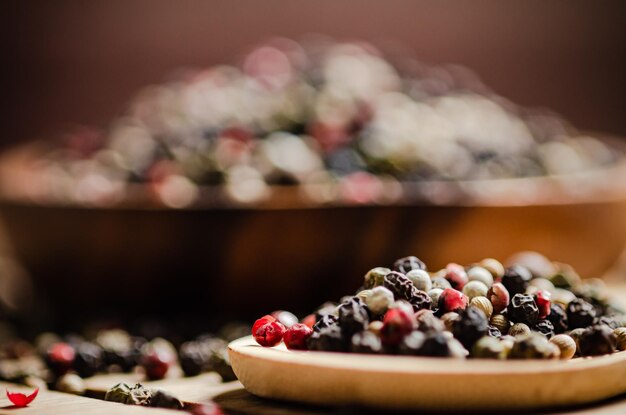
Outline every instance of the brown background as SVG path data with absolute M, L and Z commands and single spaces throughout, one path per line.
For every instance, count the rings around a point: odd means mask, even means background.
M 557 1 L 535 0 L 519 2 L 494 0 L 450 1 L 276 0 L 252 1 L 144 0 L 56 0 L 52 1 L 3 1 L 0 7 L 0 23 L 2 119 L 0 123 L 0 147 L 19 140 L 56 135 L 71 123 L 90 123 L 101 125 L 122 109 L 127 98 L 142 85 L 162 80 L 177 67 L 184 65 L 206 65 L 234 59 L 241 50 L 263 38 L 274 34 L 292 36 L 310 32 L 328 33 L 342 38 L 395 39 L 405 43 L 410 51 L 426 61 L 438 63 L 460 63 L 471 67 L 498 92 L 520 103 L 533 106 L 544 105 L 558 110 L 580 127 L 626 135 L 623 100 L 626 95 L 626 1 Z

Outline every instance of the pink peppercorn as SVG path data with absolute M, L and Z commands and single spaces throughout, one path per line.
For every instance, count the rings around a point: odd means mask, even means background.
M 439 306 L 444 313 L 447 312 L 462 310 L 466 309 L 468 302 L 468 298 L 461 292 L 452 288 L 446 288 L 441 294 L 439 298 Z
M 539 311 L 539 316 L 538 314 L 539 319 L 544 319 L 550 314 L 551 308 L 551 303 L 550 301 L 551 295 L 548 291 L 542 290 L 538 290 L 535 295 L 535 303 L 537 304 Z
M 252 327 L 252 331 L 253 336 L 254 334 L 258 328 L 266 324 L 266 323 L 276 321 L 276 318 L 270 315 L 266 315 L 256 320 Z
M 313 331 L 311 328 L 306 325 L 301 323 L 297 323 L 288 328 L 283 337 L 286 347 L 291 350 L 307 350 L 307 339 L 312 335 Z
M 308 315 L 302 319 L 301 323 L 311 328 L 313 327 L 316 322 L 316 318 L 314 314 L 310 314 Z
M 392 308 L 385 313 L 383 320 L 383 325 L 381 329 L 381 339 L 384 344 L 395 345 L 399 344 L 405 336 L 413 330 L 415 323 L 414 317 L 412 314 L 401 308 Z
M 487 297 L 493 305 L 493 312 L 497 314 L 501 312 L 506 309 L 509 304 L 510 300 L 510 296 L 508 291 L 505 286 L 501 283 L 497 282 L 492 285 L 488 290 Z
M 451 263 L 446 266 L 446 270 L 445 279 L 449 281 L 452 287 L 457 290 L 462 290 L 465 285 L 468 281 L 468 276 L 463 266 L 455 263 Z
M 270 321 L 272 322 L 267 322 L 256 329 L 253 333 L 253 335 L 258 344 L 264 347 L 271 347 L 276 345 L 280 343 L 286 330 L 285 326 L 277 321 Z

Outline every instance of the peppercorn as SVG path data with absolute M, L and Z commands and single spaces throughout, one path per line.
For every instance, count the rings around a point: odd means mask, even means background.
M 484 286 L 491 287 L 494 282 L 494 278 L 492 274 L 488 270 L 483 267 L 479 266 L 472 266 L 467 272 L 468 279 L 471 283 L 471 281 L 479 281 L 486 285 Z
M 443 289 L 438 288 L 434 288 L 429 291 L 428 292 L 429 297 L 431 298 L 432 302 L 433 305 L 430 307 L 438 307 L 440 297 L 443 292 Z
M 199 342 L 195 341 L 191 341 L 182 344 L 179 350 L 179 362 L 183 371 L 186 376 L 196 376 L 203 372 L 207 364 L 209 358 L 208 349 Z
M 439 302 L 438 307 L 441 312 L 445 313 L 445 312 L 462 310 L 466 309 L 468 302 L 467 297 L 461 292 L 451 288 L 444 290 L 441 294 L 439 298 Z
M 507 290 L 510 296 L 514 296 L 517 294 L 524 294 L 532 278 L 531 272 L 523 266 L 519 265 L 514 265 L 505 269 L 501 282 Z
M 560 350 L 560 358 L 564 360 L 571 359 L 575 355 L 577 348 L 576 343 L 573 338 L 567 335 L 563 334 L 558 334 L 550 339 L 550 342 L 556 345 Z
M 582 335 L 585 331 L 587 329 L 583 328 L 578 328 L 573 330 L 572 330 L 567 334 L 575 341 L 577 348 L 577 353 L 580 354 L 580 349 L 579 340 Z
M 434 314 L 431 310 L 419 310 L 415 315 L 415 320 L 417 323 L 417 330 L 424 332 L 441 331 L 445 330 L 445 326 L 443 322 L 438 318 Z
M 486 334 L 488 330 L 488 321 L 483 312 L 473 307 L 469 307 L 465 310 L 458 311 L 460 319 L 454 321 L 452 325 L 452 332 L 455 338 L 460 341 L 463 346 L 468 350 L 470 350 L 476 341 Z
M 493 314 L 490 320 L 490 324 L 497 328 L 501 333 L 503 335 L 504 335 L 508 334 L 511 326 L 511 324 L 508 319 L 504 315 L 500 314 Z
M 494 283 L 489 289 L 486 297 L 489 299 L 493 306 L 493 313 L 500 313 L 506 309 L 509 305 L 510 299 L 509 293 L 502 283 Z
M 432 300 L 430 296 L 426 292 L 422 291 L 416 289 L 413 296 L 409 300 L 409 301 L 413 307 L 414 311 L 426 310 L 430 310 L 432 306 Z
M 579 349 L 582 356 L 594 356 L 613 353 L 616 347 L 616 338 L 612 329 L 605 325 L 595 325 L 590 327 L 589 327 L 583 332 L 578 340 Z
M 531 332 L 530 328 L 526 324 L 522 323 L 514 323 L 510 328 L 508 332 L 508 334 L 515 337 L 520 336 L 524 336 L 530 334 Z
M 341 352 L 346 350 L 346 345 L 339 326 L 337 325 L 331 325 L 314 332 L 307 341 L 307 346 L 309 350 L 326 351 L 332 351 Z
M 315 331 L 319 331 L 324 328 L 331 326 L 336 325 L 338 321 L 338 316 L 336 316 L 332 314 L 328 314 L 323 316 L 314 324 L 313 329 Z
M 183 405 L 181 401 L 176 397 L 170 393 L 158 388 L 151 391 L 151 396 L 149 404 L 150 407 L 157 407 L 162 408 L 179 410 L 183 409 Z
M 498 260 L 491 258 L 486 258 L 479 262 L 479 265 L 484 268 L 491 273 L 494 279 L 498 279 L 502 277 L 505 271 L 504 267 Z
M 344 337 L 350 339 L 352 335 L 365 329 L 369 323 L 369 312 L 363 302 L 357 297 L 353 297 L 349 300 L 342 303 L 339 307 L 339 317 L 338 322 Z
M 423 270 L 427 270 L 425 263 L 416 257 L 414 256 L 408 256 L 399 259 L 395 261 L 393 265 L 393 269 L 403 274 L 405 274 L 412 270 L 416 269 Z
M 286 329 L 284 325 L 277 321 L 270 321 L 272 322 L 267 322 L 259 327 L 257 329 L 253 334 L 254 339 L 262 346 L 266 347 L 270 347 L 274 346 L 278 344 L 282 341 L 283 336 Z
M 566 312 L 564 308 L 559 304 L 552 303 L 550 306 L 550 312 L 547 317 L 547 318 L 552 324 L 554 328 L 554 332 L 557 334 L 561 334 L 565 332 L 568 328 L 568 321 Z
M 424 341 L 416 354 L 420 356 L 437 357 L 448 357 L 453 356 L 453 349 L 450 345 L 458 340 L 450 338 L 441 332 L 427 332 L 425 335 Z M 457 347 L 462 348 L 462 345 Z
M 485 297 L 488 291 L 488 287 L 483 283 L 479 281 L 469 281 L 463 288 L 462 292 L 467 296 L 470 301 L 476 297 Z
M 529 282 L 529 288 L 532 287 L 536 288 L 536 290 L 541 290 L 549 292 L 553 292 L 556 287 L 554 285 L 551 281 L 546 278 L 535 278 Z
M 507 312 L 509 320 L 515 323 L 523 323 L 529 326 L 534 326 L 537 320 L 539 312 L 538 308 L 532 296 L 524 294 L 515 294 L 512 299 L 507 309 Z
M 468 281 L 468 277 L 464 267 L 458 264 L 454 263 L 449 263 L 445 269 L 444 278 L 450 283 L 451 287 L 457 290 L 461 291 L 465 285 Z
M 62 392 L 67 393 L 78 395 L 83 395 L 85 391 L 85 385 L 83 379 L 79 375 L 72 373 L 66 373 L 57 380 L 55 384 L 55 390 Z
M 365 302 L 367 298 L 371 296 L 373 292 L 371 289 L 367 289 L 359 291 L 358 291 L 355 296 L 359 298 L 361 301 Z
M 315 314 L 316 320 L 317 321 L 318 321 L 327 315 L 333 315 L 338 318 L 338 315 L 337 304 L 336 304 L 332 302 L 327 302 L 318 307 Z
M 57 376 L 61 376 L 71 369 L 75 358 L 75 350 L 71 345 L 62 342 L 51 345 L 46 355 L 46 362 L 51 371 Z
M 89 342 L 83 342 L 76 347 L 76 351 L 75 358 L 73 362 L 73 369 L 82 377 L 90 377 L 96 374 L 100 369 L 102 365 L 102 349 L 98 346 Z
M 567 311 L 568 325 L 570 329 L 581 328 L 585 328 L 593 324 L 594 319 L 596 315 L 596 312 L 593 306 L 586 301 L 580 298 L 576 298 L 568 304 L 566 311 Z
M 503 359 L 506 357 L 505 352 L 505 345 L 496 338 L 488 336 L 484 336 L 477 341 L 473 346 L 471 352 L 471 356 L 475 358 L 499 359 Z
M 163 379 L 174 362 L 174 359 L 168 351 L 160 349 L 159 347 L 155 347 L 151 344 L 147 344 L 143 352 L 141 363 L 145 371 L 147 377 L 152 380 Z M 281 323 L 274 322 L 268 324 L 279 324 Z
M 125 403 L 127 404 L 134 405 L 149 406 L 152 395 L 152 391 L 140 384 L 137 384 L 130 389 L 130 393 L 128 399 Z
M 124 383 L 118 383 L 112 387 L 106 392 L 104 400 L 106 401 L 122 403 L 126 404 L 130 399 L 130 394 L 131 388 L 128 384 Z
M 400 299 L 409 300 L 416 294 L 417 290 L 410 280 L 403 274 L 396 271 L 392 271 L 384 277 L 383 284 L 384 287 L 389 289 L 393 294 L 396 300 Z
M 525 335 L 516 337 L 513 346 L 508 355 L 508 359 L 541 359 L 554 358 L 558 357 L 558 347 L 550 343 L 543 335 L 536 333 L 532 333 Z
M 482 311 L 489 320 L 493 313 L 493 307 L 490 301 L 486 297 L 482 296 L 479 296 L 472 298 L 469 305 L 474 307 Z M 469 285 L 471 283 L 471 282 L 467 284 Z
M 371 331 L 362 331 L 353 335 L 351 339 L 351 351 L 355 353 L 380 354 L 383 350 L 382 343 L 380 337 Z
M 415 323 L 412 313 L 402 308 L 392 308 L 388 310 L 383 319 L 383 326 L 381 330 L 381 338 L 383 343 L 387 345 L 398 345 L 407 334 L 413 331 Z
M 437 289 L 446 290 L 444 289 L 452 288 L 452 286 L 449 281 L 442 277 L 435 277 L 431 278 L 432 287 L 431 291 L 433 289 Z
M 382 286 L 378 286 L 372 289 L 372 294 L 365 299 L 365 303 L 373 316 L 381 316 L 388 310 L 389 306 L 393 303 L 394 299 L 393 293 L 388 289 Z
M 298 323 L 293 325 L 289 328 L 288 328 L 283 337 L 284 342 L 287 348 L 291 350 L 306 350 L 308 337 L 312 336 L 313 330 L 307 326 L 303 324 Z
M 607 316 L 605 315 L 600 317 L 596 317 L 594 320 L 593 325 L 599 325 L 597 324 L 606 325 L 612 329 L 616 329 L 617 328 L 622 327 L 621 321 L 618 321 L 615 317 L 611 316 Z
M 565 289 L 555 288 L 552 292 L 552 302 L 557 303 L 561 305 L 566 308 L 568 304 L 572 301 L 576 299 L 575 294 L 570 291 Z
M 383 284 L 383 280 L 386 275 L 392 271 L 388 268 L 382 267 L 376 267 L 367 272 L 364 278 L 364 289 L 370 289 Z
M 297 323 L 298 323 L 298 318 L 292 313 L 288 311 L 283 310 L 279 310 L 272 313 L 272 317 L 273 317 L 287 328 L 288 328 Z
M 414 269 L 409 271 L 406 275 L 416 288 L 421 291 L 428 292 L 432 287 L 432 283 L 431 279 L 429 275 L 426 271 L 419 269 Z
M 534 295 L 534 299 L 539 311 L 538 318 L 540 319 L 544 319 L 550 314 L 551 310 L 551 304 L 550 299 L 551 295 L 549 291 L 539 290 Z
M 616 349 L 620 351 L 622 351 L 626 350 L 626 327 L 620 327 L 613 330 L 613 334 L 615 335 L 616 341 Z
M 489 325 L 488 328 L 487 335 L 491 337 L 500 338 L 502 335 L 499 329 L 496 327 L 492 325 Z
M 444 324 L 446 330 L 451 331 L 454 321 L 455 321 L 460 318 L 459 314 L 455 312 L 449 312 L 444 314 L 443 314 L 440 319 Z
M 549 320 L 539 320 L 533 328 L 533 330 L 542 334 L 547 338 L 550 339 L 555 334 L 554 332 L 554 328 L 552 324 Z
M 569 265 L 555 262 L 554 265 L 558 268 L 555 274 L 549 277 L 549 280 L 553 283 L 555 287 L 559 288 L 570 289 L 573 287 L 578 285 L 581 281 L 580 277 L 573 268 Z
M 417 355 L 423 344 L 425 340 L 426 336 L 423 332 L 418 331 L 414 331 L 404 337 L 401 342 L 398 348 L 399 354 L 406 355 Z

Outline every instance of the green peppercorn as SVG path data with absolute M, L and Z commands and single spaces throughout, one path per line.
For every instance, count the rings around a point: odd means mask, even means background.
M 613 334 L 615 335 L 616 339 L 616 346 L 617 350 L 622 351 L 626 350 L 626 327 L 621 327 L 614 329 Z
M 504 359 L 506 355 L 505 350 L 505 346 L 499 339 L 492 337 L 488 336 L 484 336 L 476 342 L 472 348 L 471 356 L 477 358 L 500 359 Z
M 520 336 L 524 336 L 530 334 L 531 332 L 530 328 L 526 324 L 522 323 L 517 323 L 510 327 L 508 334 L 515 337 Z
M 366 289 L 370 289 L 374 287 L 382 285 L 385 276 L 392 271 L 388 268 L 382 267 L 376 267 L 367 272 L 364 278 L 364 286 Z

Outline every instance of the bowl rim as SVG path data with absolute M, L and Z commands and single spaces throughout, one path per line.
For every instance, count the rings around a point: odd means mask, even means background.
M 14 178 L 28 174 L 28 163 L 34 161 L 46 145 L 43 141 L 34 141 L 13 147 L 0 154 L 0 205 L 97 210 L 136 210 L 181 211 L 242 210 L 262 211 L 271 210 L 312 210 L 349 208 L 446 206 L 451 207 L 510 207 L 568 205 L 610 203 L 626 201 L 626 140 L 613 135 L 583 132 L 622 152 L 620 159 L 611 165 L 569 174 L 497 179 L 448 181 L 438 180 L 411 182 L 398 182 L 402 197 L 363 203 L 355 203 L 335 198 L 325 202 L 316 201 L 308 195 L 319 190 L 322 185 L 332 192 L 340 192 L 340 185 L 336 183 L 329 184 L 273 185 L 268 186 L 268 197 L 251 203 L 238 202 L 229 197 L 223 186 L 200 185 L 197 199 L 189 206 L 182 208 L 170 207 L 159 201 L 147 184 L 126 183 L 123 197 L 110 204 L 88 204 L 69 199 L 60 200 L 34 198 L 15 185 Z

